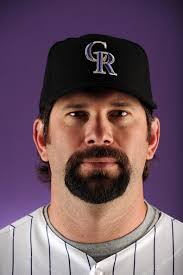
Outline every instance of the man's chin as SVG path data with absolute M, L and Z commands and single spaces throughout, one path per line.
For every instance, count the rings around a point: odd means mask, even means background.
M 80 167 L 78 172 L 80 176 L 85 178 L 95 176 L 96 174 L 96 181 L 97 179 L 97 175 L 99 176 L 99 180 L 101 179 L 100 176 L 104 176 L 104 178 L 110 178 L 108 179 L 113 178 L 119 176 L 119 174 L 120 172 L 118 167 L 116 167 L 110 166 L 112 167 L 98 168 L 94 168 L 90 167 L 87 169 L 83 167 Z
M 109 179 L 108 179 L 104 178 L 106 179 L 92 179 L 88 181 L 86 181 L 88 182 L 84 184 L 86 184 L 86 189 L 87 187 L 88 191 L 94 192 L 98 193 L 96 192 L 105 192 L 107 190 L 111 189 L 114 184 L 113 180 Z

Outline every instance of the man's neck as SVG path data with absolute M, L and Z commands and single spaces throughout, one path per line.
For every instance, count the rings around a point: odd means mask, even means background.
M 63 203 L 63 197 L 60 201 L 55 195 L 51 202 L 48 211 L 49 218 L 51 223 L 57 230 L 59 232 L 68 239 L 78 242 L 87 243 L 98 243 L 113 240 L 121 237 L 129 233 L 139 226 L 144 220 L 146 213 L 146 204 L 144 203 L 143 192 L 142 190 L 133 190 L 134 198 L 130 197 L 128 190 L 122 197 L 118 198 L 111 202 L 99 205 L 94 205 L 86 203 L 72 196 L 72 198 L 69 203 L 67 196 L 65 196 L 65 203 Z

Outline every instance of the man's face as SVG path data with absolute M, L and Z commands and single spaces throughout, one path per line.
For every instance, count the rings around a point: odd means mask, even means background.
M 136 182 L 142 182 L 142 176 L 147 155 L 148 144 L 147 139 L 147 125 L 145 112 L 139 101 L 135 98 L 126 94 L 116 91 L 109 90 L 94 94 L 78 91 L 60 98 L 54 105 L 50 115 L 47 150 L 51 171 L 53 184 L 60 185 L 61 190 L 64 186 L 74 195 L 87 202 L 98 204 L 110 201 L 120 196 L 122 196 L 129 184 Z

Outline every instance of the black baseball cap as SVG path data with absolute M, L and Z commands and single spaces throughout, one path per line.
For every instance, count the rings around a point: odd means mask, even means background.
M 136 43 L 124 39 L 101 34 L 87 34 L 82 36 L 69 38 L 55 43 L 49 50 L 45 72 L 43 86 L 41 94 L 39 108 L 41 113 L 47 104 L 55 101 L 62 96 L 75 90 L 82 90 L 89 88 L 99 88 L 114 89 L 130 95 L 136 97 L 151 110 L 158 108 L 153 99 L 151 89 L 149 68 L 148 59 L 144 49 Z

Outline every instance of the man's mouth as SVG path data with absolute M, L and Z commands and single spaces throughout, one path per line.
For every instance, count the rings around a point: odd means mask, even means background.
M 112 158 L 93 158 L 89 159 L 85 159 L 82 163 L 83 166 L 84 164 L 84 167 L 88 167 L 97 168 L 109 167 L 113 166 L 117 164 L 116 160 L 115 160 Z

